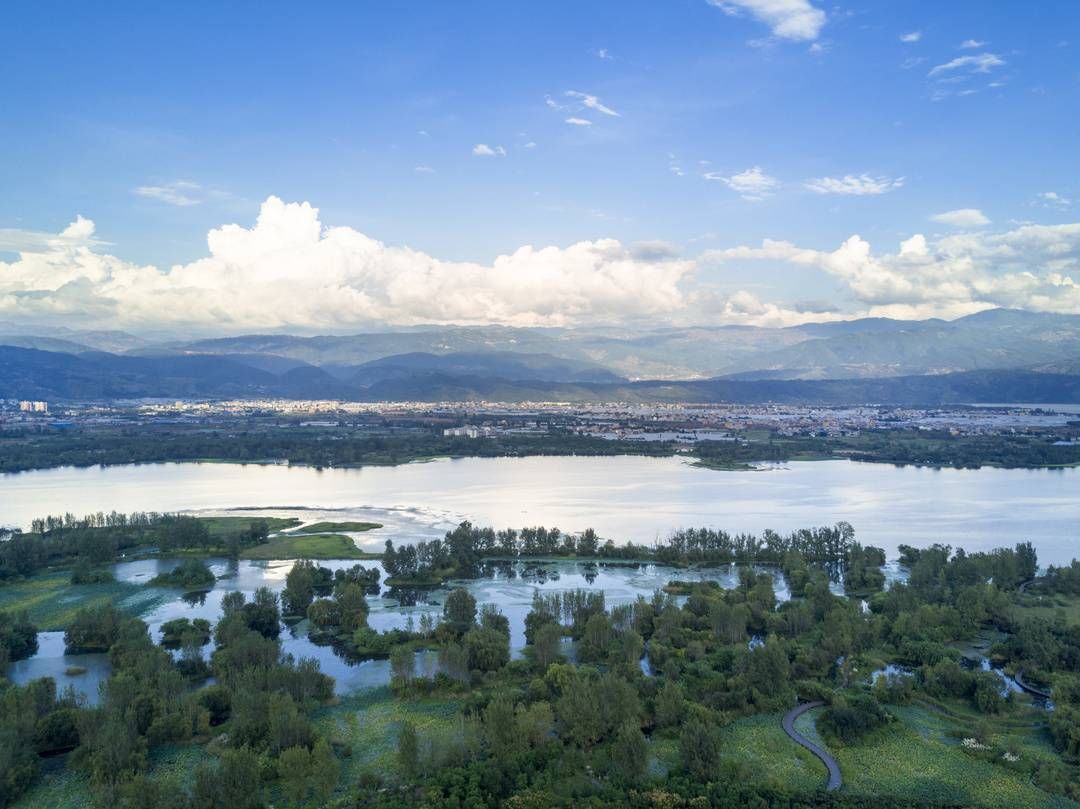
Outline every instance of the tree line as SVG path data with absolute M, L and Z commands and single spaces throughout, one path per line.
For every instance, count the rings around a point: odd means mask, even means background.
M 779 565 L 791 553 L 810 563 L 845 567 L 852 558 L 862 568 L 870 564 L 861 557 L 866 551 L 854 541 L 854 530 L 846 521 L 827 527 L 800 529 L 784 535 L 768 529 L 760 535 L 745 533 L 734 534 L 708 528 L 679 530 L 651 545 L 627 544 L 617 545 L 610 539 L 602 540 L 591 527 L 578 534 L 564 532 L 556 527 L 529 527 L 518 530 L 475 526 L 467 521 L 446 533 L 444 538 L 397 547 L 392 540 L 387 540 L 382 558 L 384 568 L 393 583 L 432 584 L 452 576 L 476 576 L 479 561 L 488 558 L 517 558 L 555 556 L 595 559 L 627 559 L 648 560 L 669 564 L 711 563 L 722 564 L 754 562 Z M 871 561 L 884 564 L 884 552 L 875 548 Z M 857 547 L 860 553 L 856 558 L 851 555 Z
M 221 552 L 234 558 L 245 548 L 267 542 L 269 528 L 264 520 L 254 520 L 245 528 L 212 535 L 205 522 L 195 517 L 171 513 L 139 512 L 130 514 L 98 512 L 81 518 L 71 514 L 41 517 L 33 520 L 31 532 L 14 531 L 0 543 L 0 580 L 32 575 L 49 566 L 70 563 L 92 567 L 112 563 L 123 553 L 138 548 L 151 548 L 161 552 L 200 550 Z

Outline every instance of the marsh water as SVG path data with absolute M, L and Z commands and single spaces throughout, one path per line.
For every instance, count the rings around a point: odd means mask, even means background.
M 609 458 L 445 459 L 393 467 L 320 470 L 282 465 L 158 464 L 81 469 L 65 468 L 0 476 L 0 523 L 27 527 L 35 515 L 117 510 L 189 511 L 194 513 L 298 516 L 304 521 L 358 519 L 383 523 L 383 528 L 352 536 L 360 547 L 377 551 L 388 537 L 401 542 L 437 537 L 464 519 L 499 528 L 543 524 L 573 531 L 593 526 L 602 537 L 645 544 L 680 527 L 706 526 L 738 531 L 787 530 L 848 520 L 862 542 L 885 547 L 891 558 L 900 543 L 924 546 L 938 541 L 973 551 L 1032 540 L 1043 564 L 1068 562 L 1080 549 L 1080 470 L 943 470 L 838 461 L 771 465 L 759 471 L 721 472 L 700 468 L 678 458 L 613 457 Z M 534 590 L 602 589 L 609 606 L 649 596 L 673 578 L 715 579 L 728 588 L 738 580 L 735 567 L 683 571 L 651 564 L 534 561 L 492 566 L 482 578 L 448 584 L 470 588 L 479 604 L 493 603 L 510 619 L 512 655 L 521 656 L 525 620 Z M 237 562 L 211 560 L 217 583 L 208 593 L 183 595 L 169 589 L 132 599 L 131 609 L 147 621 L 156 637 L 163 622 L 178 617 L 217 619 L 223 594 L 233 589 L 249 593 L 264 585 L 280 592 L 292 561 Z M 62 633 L 41 633 L 39 654 L 9 667 L 8 675 L 17 683 L 48 674 L 62 688 L 70 683 L 92 702 L 109 668 L 105 656 L 64 656 Z M 297 657 L 315 657 L 343 694 L 388 683 L 390 674 L 387 660 L 351 660 L 335 648 L 313 644 L 302 623 L 282 630 L 283 650 Z M 384 588 L 370 600 L 369 624 L 378 631 L 418 623 L 423 612 L 440 613 L 448 589 L 398 591 Z M 116 580 L 140 586 L 177 563 L 174 559 L 122 562 L 115 567 Z M 420 652 L 416 671 L 431 676 L 438 663 L 433 652 Z M 779 600 L 789 596 L 779 572 L 771 571 Z M 904 575 L 893 561 L 884 571 L 890 580 Z M 335 569 L 354 562 L 320 562 Z
M 536 561 L 490 564 L 479 579 L 449 581 L 445 587 L 426 589 L 397 589 L 381 586 L 379 593 L 369 596 L 369 626 L 378 631 L 420 624 L 421 615 L 441 616 L 443 603 L 450 589 L 463 586 L 473 594 L 479 604 L 494 603 L 509 620 L 511 656 L 520 657 L 525 644 L 524 623 L 535 591 L 552 592 L 582 588 L 602 590 L 608 606 L 632 602 L 639 596 L 648 597 L 673 579 L 718 581 L 724 587 L 735 587 L 739 579 L 736 566 L 684 570 L 651 564 L 540 560 Z M 222 596 L 236 589 L 249 595 L 263 585 L 280 594 L 293 561 L 250 561 L 208 560 L 217 580 L 213 588 L 203 592 L 187 592 L 146 586 L 153 577 L 178 565 L 180 560 L 154 559 L 118 563 L 112 567 L 117 581 L 148 588 L 122 604 L 146 621 L 155 640 L 160 640 L 161 624 L 178 617 L 205 618 L 213 623 L 220 617 Z M 34 657 L 10 665 L 6 676 L 20 684 L 38 677 L 52 676 L 61 690 L 70 684 L 92 704 L 96 701 L 98 685 L 109 675 L 108 655 L 65 655 L 62 632 L 43 632 L 39 634 L 39 651 Z M 390 683 L 389 661 L 382 659 L 353 659 L 341 649 L 314 643 L 307 635 L 307 622 L 284 627 L 281 636 L 283 651 L 297 658 L 317 658 L 323 672 L 334 677 L 337 694 L 346 694 Z M 417 652 L 416 672 L 424 676 L 433 676 L 438 666 L 435 652 Z M 772 575 L 778 601 L 791 597 L 781 573 L 773 568 L 758 568 Z M 358 564 L 354 561 L 321 561 L 321 565 L 334 569 Z M 362 562 L 366 567 L 381 567 L 378 562 Z

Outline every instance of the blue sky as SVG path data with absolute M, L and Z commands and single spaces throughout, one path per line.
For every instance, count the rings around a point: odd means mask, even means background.
M 1012 2 L 868 2 L 829 6 L 815 0 L 654 0 L 647 2 L 464 3 L 172 4 L 11 3 L 6 7 L 0 93 L 0 290 L 20 297 L 0 318 L 16 317 L 44 292 L 56 293 L 37 316 L 78 319 L 80 294 L 99 318 L 120 300 L 115 273 L 152 264 L 160 275 L 209 256 L 207 233 L 232 222 L 251 230 L 267 197 L 315 206 L 321 226 L 349 228 L 393 248 L 407 247 L 441 263 L 423 273 L 455 273 L 460 261 L 487 267 L 520 249 L 617 239 L 630 266 L 610 273 L 591 263 L 538 311 L 501 297 L 505 285 L 466 273 L 443 292 L 467 296 L 470 282 L 500 305 L 498 322 L 570 324 L 619 320 L 620 305 L 642 291 L 622 282 L 642 262 L 641 278 L 664 292 L 652 304 L 627 308 L 627 316 L 664 321 L 793 323 L 806 314 L 956 315 L 1000 304 L 1071 312 L 1080 308 L 1074 277 L 1080 236 L 1068 229 L 1016 235 L 1019 228 L 1068 226 L 1080 219 L 1080 14 L 1075 1 L 1038 3 L 1038 14 Z M 355 322 L 483 321 L 466 307 L 427 312 L 386 291 L 390 278 L 344 267 L 309 303 L 341 285 L 379 303 L 292 325 L 345 327 Z M 196 283 L 227 293 L 259 280 L 261 249 L 247 245 L 244 260 L 223 260 L 219 284 L 204 271 Z M 64 290 L 41 267 L 48 234 L 59 234 L 78 214 L 94 222 L 92 237 L 44 263 L 69 283 Z M 909 289 L 900 243 L 921 233 L 927 245 L 917 290 Z M 80 250 L 117 260 L 85 277 L 61 267 Z M 296 284 L 320 272 L 320 258 L 310 258 Z M 590 273 L 598 271 L 615 287 L 595 293 Z M 846 261 L 864 241 L 871 247 L 858 268 Z M 957 277 L 958 263 L 980 262 L 977 276 Z M 303 215 L 286 206 L 287 227 L 304 228 Z M 1022 272 L 1035 272 L 1043 282 L 1020 289 Z M 765 239 L 788 243 L 790 250 L 763 249 Z M 603 305 L 581 302 L 596 293 Z

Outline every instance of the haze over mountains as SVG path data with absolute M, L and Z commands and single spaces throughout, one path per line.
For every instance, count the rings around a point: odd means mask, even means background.
M 188 341 L 155 341 L 119 332 L 55 331 L 49 335 L 0 333 L 0 397 L 92 399 L 98 398 L 260 396 L 373 400 L 526 399 L 604 400 L 789 401 L 853 402 L 1074 401 L 1080 391 L 1080 316 L 992 310 L 952 321 L 869 319 L 777 329 L 737 326 L 673 328 L 645 330 L 603 329 L 430 328 L 339 336 L 250 335 Z

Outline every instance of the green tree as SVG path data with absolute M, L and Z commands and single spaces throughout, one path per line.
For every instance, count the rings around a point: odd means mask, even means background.
M 534 637 L 534 643 L 531 650 L 532 658 L 536 666 L 541 672 L 546 671 L 547 667 L 558 660 L 562 635 L 561 627 L 557 623 L 547 622 L 538 628 Z
M 721 755 L 721 742 L 719 729 L 694 716 L 685 724 L 680 735 L 679 744 L 680 756 L 686 770 L 695 778 L 702 781 L 712 780 L 716 778 Z
M 454 631 L 461 635 L 475 624 L 477 607 L 475 598 L 466 590 L 461 587 L 450 592 L 445 603 L 443 612 L 444 618 Z
M 272 693 L 269 697 L 267 742 L 271 752 L 275 753 L 299 746 L 310 748 L 314 740 L 314 732 L 310 722 L 301 712 L 289 694 Z
M 348 583 L 336 589 L 335 597 L 340 613 L 340 622 L 342 631 L 350 635 L 360 628 L 366 626 L 369 609 L 364 591 L 361 585 L 354 583 Z
M 309 783 L 311 772 L 311 752 L 305 747 L 292 747 L 282 751 L 278 757 L 277 764 L 277 769 L 283 792 L 290 803 L 295 806 L 301 806 L 307 798 L 309 791 Z
M 637 723 L 632 720 L 628 720 L 619 727 L 615 737 L 611 752 L 613 768 L 616 775 L 626 781 L 636 781 L 644 775 L 647 763 L 647 743 Z
M 419 769 L 419 745 L 416 729 L 412 722 L 404 721 L 398 739 L 398 760 L 402 771 L 407 778 L 412 779 L 417 776 Z
M 655 709 L 657 725 L 662 728 L 674 727 L 680 724 L 685 714 L 685 702 L 682 690 L 678 683 L 672 680 L 667 680 L 657 696 Z
M 589 617 L 585 625 L 584 631 L 579 648 L 579 655 L 584 662 L 597 662 L 605 659 L 612 641 L 613 635 L 609 618 L 605 613 L 598 613 Z
M 340 776 L 340 767 L 329 743 L 324 739 L 320 738 L 316 743 L 311 753 L 311 786 L 317 803 L 322 806 L 332 794 L 337 786 Z
M 493 699 L 484 710 L 482 716 L 483 733 L 489 749 L 497 759 L 510 759 L 519 751 L 523 736 L 519 733 L 514 701 L 508 696 L 501 693 Z
M 313 601 L 307 609 L 307 616 L 309 620 L 317 629 L 325 631 L 341 626 L 341 610 L 337 601 L 329 598 L 321 598 Z
M 478 670 L 486 672 L 499 670 L 509 662 L 509 640 L 508 636 L 496 630 L 486 629 L 474 629 L 465 633 L 462 639 L 467 654 L 468 664 L 470 671 Z
M 785 646 L 776 636 L 770 636 L 766 643 L 749 652 L 746 659 L 747 677 L 749 682 L 755 690 L 770 698 L 787 690 L 790 668 Z
M 286 576 L 286 584 L 281 597 L 283 606 L 287 614 L 298 615 L 304 615 L 314 597 L 317 569 L 316 565 L 310 560 L 302 559 L 294 563 Z
M 415 676 L 415 654 L 410 646 L 400 645 L 394 647 L 390 654 L 390 664 L 393 679 L 407 685 Z
M 263 807 L 258 756 L 248 748 L 224 750 L 216 763 L 202 763 L 196 767 L 193 780 L 191 809 L 220 809 L 224 807 L 231 809 L 259 809 Z

